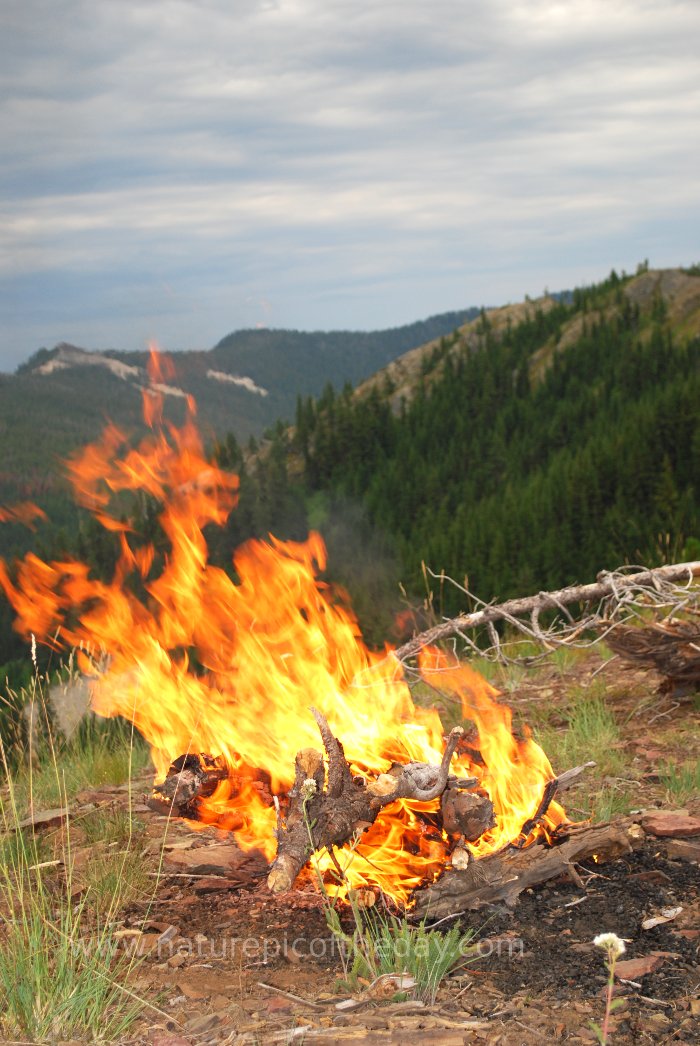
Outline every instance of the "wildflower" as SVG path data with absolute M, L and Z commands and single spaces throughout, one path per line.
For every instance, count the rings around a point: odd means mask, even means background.
M 619 1000 L 613 1001 L 615 971 L 616 961 L 626 950 L 625 942 L 614 933 L 603 933 L 596 936 L 593 941 L 594 945 L 606 951 L 608 976 L 605 1012 L 602 1028 L 593 1022 L 592 1027 L 600 1046 L 607 1046 L 611 1015 L 614 1009 L 621 1004 Z
M 316 781 L 311 778 L 307 778 L 303 783 L 301 789 L 301 795 L 303 800 L 306 801 L 310 800 L 317 792 L 317 788 Z
M 616 959 L 626 952 L 625 942 L 614 933 L 603 933 L 595 937 L 593 941 L 594 945 L 607 951 L 609 959 Z

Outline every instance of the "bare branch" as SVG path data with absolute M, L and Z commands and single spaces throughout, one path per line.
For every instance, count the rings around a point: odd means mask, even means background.
M 447 580 L 481 608 L 441 623 L 416 636 L 392 653 L 401 662 L 413 657 L 423 648 L 458 635 L 474 650 L 474 643 L 466 637 L 466 631 L 485 626 L 491 638 L 494 660 L 509 660 L 502 650 L 502 644 L 494 628 L 494 621 L 506 621 L 522 634 L 547 647 L 566 646 L 586 647 L 602 640 L 610 629 L 622 621 L 628 621 L 650 607 L 669 608 L 675 613 L 687 606 L 689 586 L 700 576 L 700 560 L 650 569 L 626 568 L 613 572 L 602 572 L 595 583 L 571 586 L 552 592 L 541 592 L 533 596 L 509 600 L 500 604 L 485 604 L 462 586 L 441 574 L 431 576 L 443 582 Z M 576 603 L 598 606 L 577 621 L 566 608 Z M 551 627 L 544 632 L 539 622 L 539 614 L 548 610 L 558 611 L 558 615 Z M 593 630 L 599 634 L 593 639 L 580 639 L 586 632 Z M 522 619 L 529 615 L 529 624 Z

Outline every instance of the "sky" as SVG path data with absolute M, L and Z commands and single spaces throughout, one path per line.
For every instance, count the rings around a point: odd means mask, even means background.
M 0 7 L 0 371 L 11 371 L 40 347 L 67 341 L 89 349 L 141 350 L 153 338 L 166 350 L 209 348 L 234 329 L 262 326 L 300 329 L 378 329 L 396 326 L 451 309 L 500 304 L 600 280 L 614 268 L 631 272 L 645 259 L 655 268 L 700 262 L 700 2 L 687 0 L 87 0 L 5 0 Z

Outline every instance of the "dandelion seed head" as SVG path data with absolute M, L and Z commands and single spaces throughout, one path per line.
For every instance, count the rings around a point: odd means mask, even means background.
M 607 951 L 610 958 L 616 958 L 625 953 L 626 949 L 625 942 L 614 933 L 610 932 L 597 935 L 593 941 L 594 945 Z

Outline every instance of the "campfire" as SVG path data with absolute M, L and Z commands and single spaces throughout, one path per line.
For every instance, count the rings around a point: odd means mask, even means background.
M 463 718 L 474 725 L 468 737 L 460 727 L 446 732 L 437 711 L 414 703 L 403 665 L 390 649 L 369 651 L 346 599 L 319 578 L 327 564 L 323 540 L 313 532 L 303 543 L 251 540 L 233 553 L 233 576 L 209 562 L 204 529 L 222 525 L 235 508 L 238 479 L 207 460 L 191 400 L 182 428 L 163 422 L 160 384 L 165 362 L 154 352 L 143 407 L 152 432 L 136 448 L 113 426 L 67 464 L 75 495 L 118 540 L 120 553 L 113 579 L 104 583 L 81 561 L 45 562 L 29 553 L 12 574 L 0 561 L 0 583 L 17 612 L 16 629 L 55 647 L 78 647 L 80 668 L 93 679 L 93 709 L 102 716 L 125 716 L 150 744 L 157 777 L 152 802 L 197 823 L 214 824 L 234 838 L 239 849 L 261 851 L 270 864 L 268 886 L 275 893 L 289 890 L 310 860 L 336 889 L 374 887 L 398 902 L 415 901 L 415 910 L 439 914 L 502 897 L 512 901 L 524 887 L 569 870 L 581 856 L 630 848 L 623 829 L 572 827 L 555 795 L 581 772 L 581 766 L 556 777 L 544 752 L 531 737 L 513 734 L 510 710 L 484 678 L 435 647 L 419 653 L 419 673 L 429 687 L 460 699 Z M 129 496 L 153 500 L 166 548 L 139 535 L 123 513 Z

